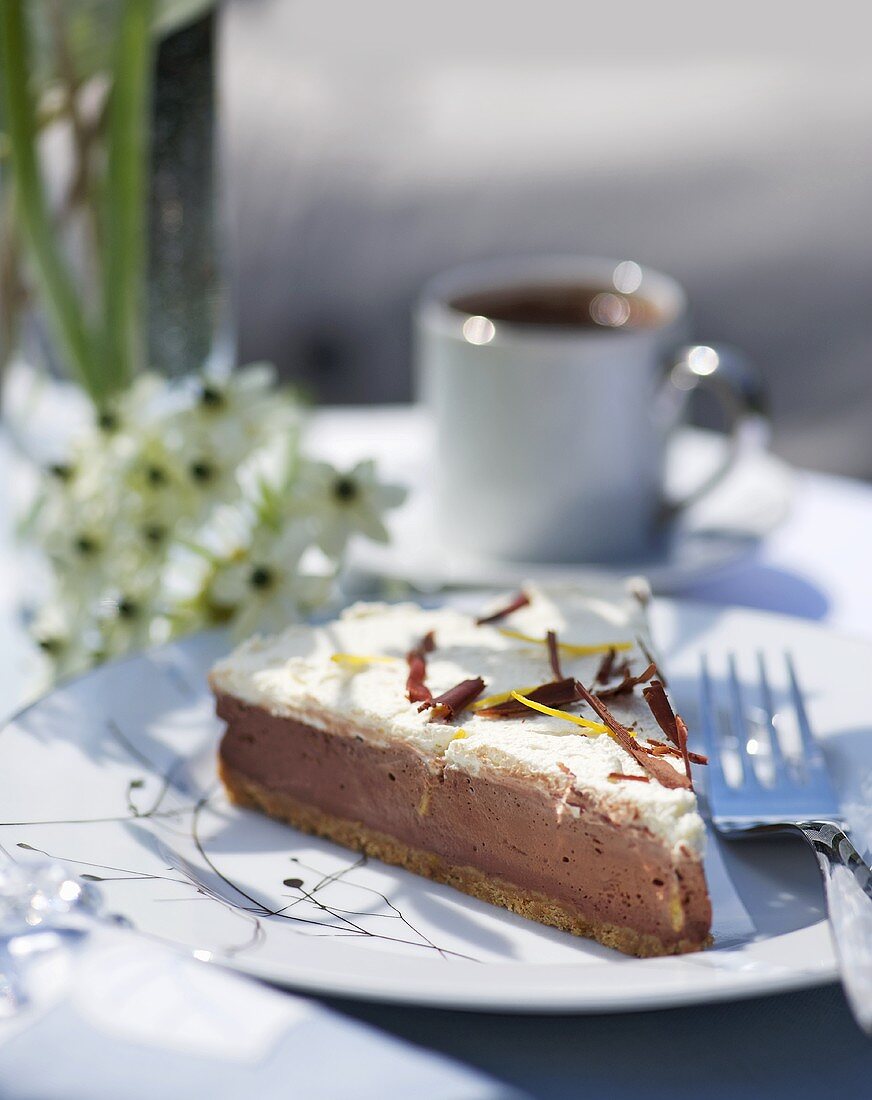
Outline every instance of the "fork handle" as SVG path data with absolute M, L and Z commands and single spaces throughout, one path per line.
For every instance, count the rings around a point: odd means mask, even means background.
M 824 881 L 832 935 L 847 999 L 859 1026 L 868 1034 L 872 1034 L 872 871 L 857 851 L 841 825 L 831 822 L 810 821 L 798 823 L 798 827 L 815 852 Z

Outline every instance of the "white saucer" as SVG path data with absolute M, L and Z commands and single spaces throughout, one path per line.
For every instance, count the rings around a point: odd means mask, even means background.
M 792 473 L 786 464 L 766 451 L 752 451 L 743 455 L 726 479 L 703 501 L 694 506 L 677 522 L 667 543 L 649 557 L 615 566 L 611 564 L 550 565 L 489 560 L 455 550 L 435 525 L 432 495 L 427 490 L 426 459 L 427 434 L 403 433 L 403 464 L 401 470 L 387 443 L 382 443 L 383 465 L 389 473 L 400 472 L 411 488 L 407 502 L 387 519 L 392 542 L 385 546 L 359 540 L 352 545 L 349 563 L 352 572 L 368 577 L 386 577 L 405 581 L 426 592 L 449 586 L 513 586 L 528 578 L 581 583 L 588 579 L 644 574 L 657 592 L 668 593 L 681 585 L 734 564 L 748 554 L 788 516 L 792 493 Z M 667 461 L 667 496 L 680 497 L 718 463 L 728 443 L 722 434 L 686 428 L 675 436 Z
M 725 1000 L 816 985 L 833 980 L 836 970 L 814 857 L 800 841 L 709 842 L 706 867 L 713 904 L 715 947 L 685 956 L 637 960 L 531 921 L 230 805 L 215 778 L 216 747 L 221 732 L 204 679 L 208 665 L 230 645 L 222 634 L 209 634 L 98 670 L 60 688 L 19 715 L 0 733 L 0 851 L 21 862 L 48 854 L 65 860 L 98 888 L 109 911 L 123 916 L 136 928 L 261 979 L 317 993 L 463 1009 L 515 1012 L 589 1012 L 635 1010 Z M 740 670 L 755 684 L 755 652 L 766 651 L 777 709 L 787 699 L 782 651 L 792 650 L 809 708 L 860 851 L 872 841 L 868 792 L 872 778 L 872 740 L 868 735 L 868 671 L 872 664 L 872 646 L 788 617 L 660 600 L 653 602 L 653 632 L 666 660 L 674 695 L 693 730 L 699 654 L 705 650 L 719 683 L 729 651 L 740 655 Z

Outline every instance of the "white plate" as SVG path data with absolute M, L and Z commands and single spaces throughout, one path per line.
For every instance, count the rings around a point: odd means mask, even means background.
M 215 633 L 104 668 L 61 688 L 19 715 L 0 735 L 0 843 L 13 858 L 26 861 L 40 851 L 71 862 L 82 874 L 96 877 L 108 909 L 127 918 L 138 929 L 210 955 L 219 962 L 280 984 L 321 993 L 467 1009 L 580 1012 L 632 1010 L 742 997 L 824 983 L 836 974 L 813 857 L 797 841 L 756 841 L 711 848 L 709 871 L 714 907 L 714 949 L 680 957 L 637 961 L 470 898 L 229 805 L 215 784 L 215 748 L 220 731 L 203 681 L 206 668 L 228 643 Z M 729 649 L 753 658 L 759 648 L 768 651 L 775 672 L 786 646 L 794 653 L 815 727 L 822 737 L 861 850 L 872 836 L 872 738 L 868 726 L 868 682 L 872 647 L 796 620 L 760 613 L 662 601 L 654 607 L 654 630 L 667 658 L 673 689 L 692 724 L 698 654 L 707 650 L 716 668 Z
M 762 450 L 747 450 L 721 484 L 710 495 L 686 512 L 673 528 L 669 539 L 645 558 L 614 564 L 549 565 L 500 561 L 458 551 L 436 526 L 424 452 L 427 447 L 426 421 L 417 420 L 418 432 L 402 434 L 402 466 L 397 464 L 389 442 L 382 441 L 384 470 L 411 485 L 407 502 L 387 519 L 392 541 L 384 546 L 359 539 L 352 548 L 351 567 L 366 576 L 391 577 L 407 581 L 427 592 L 449 585 L 512 586 L 529 577 L 555 582 L 581 582 L 643 573 L 657 592 L 666 593 L 694 579 L 712 574 L 743 559 L 788 516 L 792 493 L 792 476 L 789 467 L 776 457 Z M 728 443 L 722 434 L 686 428 L 677 433 L 669 449 L 667 463 L 667 496 L 678 500 L 718 464 Z

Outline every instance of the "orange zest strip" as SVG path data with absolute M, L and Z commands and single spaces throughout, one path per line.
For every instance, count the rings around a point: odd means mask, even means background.
M 633 642 L 622 642 L 584 645 L 564 642 L 557 642 L 557 649 L 568 656 L 588 656 L 597 654 L 606 653 L 611 649 L 618 651 L 625 651 L 633 649 Z M 501 634 L 506 637 L 526 643 L 538 645 L 547 645 L 547 638 L 539 638 L 506 628 L 499 628 Z
M 506 702 L 513 697 L 513 691 L 508 691 L 492 695 L 476 701 L 471 705 L 470 709 L 474 711 L 483 709 Z M 541 685 L 532 685 L 516 689 L 519 693 L 525 695 Z
M 331 655 L 331 661 L 343 667 L 351 669 L 362 669 L 374 663 L 393 663 L 399 661 L 400 658 L 382 655 L 359 655 L 339 652 Z
M 591 730 L 593 735 L 609 734 L 610 732 L 607 726 L 601 723 L 590 720 L 578 715 L 571 714 L 547 706 L 527 698 L 518 692 L 510 692 L 512 698 L 530 708 L 544 714 L 570 722 L 587 730 Z

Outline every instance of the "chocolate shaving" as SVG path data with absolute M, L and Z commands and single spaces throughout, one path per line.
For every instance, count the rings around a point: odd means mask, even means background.
M 529 597 L 525 592 L 521 592 L 513 598 L 509 604 L 487 616 L 480 617 L 476 619 L 476 625 L 485 625 L 499 621 L 522 607 L 526 606 L 531 602 Z
M 650 751 L 652 755 L 661 756 L 669 756 L 681 759 L 681 752 L 673 746 L 657 741 L 651 743 L 650 739 L 645 747 L 646 751 Z
M 616 648 L 610 647 L 601 662 L 593 682 L 605 684 L 616 677 L 626 678 L 630 676 L 631 665 L 629 659 L 625 657 L 616 664 L 617 654 Z
M 684 764 L 687 780 L 692 790 L 691 759 L 688 749 L 688 737 L 686 725 L 680 716 L 676 715 L 667 697 L 662 681 L 655 679 L 644 690 L 644 696 L 658 725 L 667 737 L 678 749 Z
M 485 684 L 481 677 L 464 680 L 434 699 L 422 701 L 418 708 L 419 713 L 428 708 L 432 710 L 431 721 L 446 722 L 453 718 L 467 707 L 484 689 Z
M 675 747 L 649 737 L 645 746 L 645 750 L 656 756 L 670 756 L 676 758 L 682 759 L 682 753 Z M 691 762 L 701 765 L 708 765 L 708 757 L 703 754 L 689 751 L 688 758 Z
M 435 648 L 434 632 L 430 631 L 423 637 L 419 643 L 408 652 L 406 657 L 409 669 L 406 685 L 406 695 L 411 702 L 428 703 L 432 700 L 432 694 L 425 684 L 426 670 L 426 654 L 432 652 Z
M 577 682 L 573 677 L 540 685 L 531 691 L 525 693 L 525 697 L 548 706 L 558 708 L 569 704 L 578 700 Z M 512 698 L 479 710 L 475 713 L 480 717 L 495 718 L 530 717 L 532 709 Z
M 655 678 L 644 690 L 643 695 L 658 725 L 671 743 L 680 749 L 680 745 L 675 714 L 665 692 L 663 682 Z
M 688 778 L 679 774 L 671 765 L 660 759 L 652 756 L 636 743 L 629 731 L 616 720 L 604 703 L 589 692 L 582 684 L 578 682 L 577 687 L 581 696 L 608 727 L 617 743 L 636 760 L 641 767 L 666 788 L 690 788 L 690 782 Z
M 636 640 L 646 659 L 649 663 L 654 664 L 657 675 L 664 687 L 668 687 L 668 682 L 666 677 L 663 673 L 645 642 L 641 636 L 637 636 Z
M 556 682 L 564 679 L 561 669 L 557 636 L 555 631 L 549 630 L 546 635 L 546 641 L 548 650 L 550 665 Z
M 646 682 L 654 676 L 657 670 L 656 664 L 651 662 L 642 673 L 637 676 L 632 676 L 628 669 L 624 671 L 622 680 L 616 685 L 597 692 L 597 696 L 601 699 L 608 698 L 632 692 L 635 686 Z
M 603 657 L 595 676 L 594 683 L 606 683 L 614 676 L 613 667 L 617 654 L 617 650 L 611 646 Z
M 676 715 L 676 726 L 680 744 L 680 748 L 684 763 L 686 775 L 692 789 L 693 785 L 691 771 L 691 763 L 687 746 L 688 740 L 688 733 L 686 725 L 680 715 Z
M 650 777 L 646 776 L 640 776 L 624 773 L 612 772 L 606 777 L 610 780 L 628 780 L 647 783 L 650 782 Z

